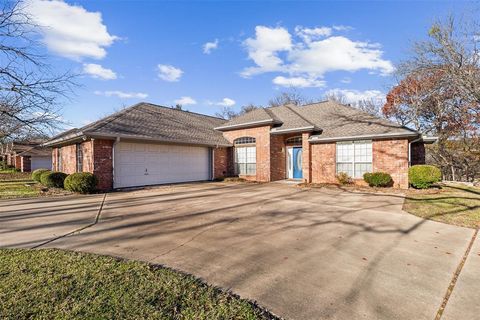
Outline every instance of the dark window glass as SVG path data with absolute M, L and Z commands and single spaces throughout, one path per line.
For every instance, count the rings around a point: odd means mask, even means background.
M 76 147 L 76 164 L 77 172 L 83 172 L 83 149 L 82 144 L 77 144 Z

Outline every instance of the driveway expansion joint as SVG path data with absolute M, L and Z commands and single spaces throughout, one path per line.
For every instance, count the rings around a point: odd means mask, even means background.
M 450 283 L 448 287 L 441 305 L 440 306 L 434 319 L 435 320 L 440 320 L 447 305 L 450 297 L 454 289 L 458 279 L 461 273 L 467 259 L 470 253 L 474 243 L 479 233 L 479 229 L 477 228 L 474 233 L 462 258 L 454 273 Z
M 91 223 L 85 226 L 76 229 L 72 231 L 62 235 L 53 238 L 31 247 L 31 249 L 36 249 L 53 242 L 57 240 L 61 239 L 80 232 L 97 224 L 100 218 L 101 213 L 106 199 L 107 193 L 105 193 L 102 199 L 102 201 L 95 217 L 95 220 Z

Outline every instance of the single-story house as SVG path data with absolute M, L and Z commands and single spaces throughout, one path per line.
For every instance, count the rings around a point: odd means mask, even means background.
M 1 145 L 0 150 L 2 161 L 5 161 L 8 166 L 12 166 L 23 172 L 30 172 L 39 168 L 45 168 L 50 169 L 52 165 L 51 153 L 51 149 L 40 145 L 45 141 L 36 139 L 29 141 L 14 141 Z
M 408 165 L 423 163 L 425 157 L 424 144 L 435 140 L 425 138 L 418 132 L 383 119 L 378 118 L 352 107 L 329 101 L 300 106 L 289 105 L 257 109 L 227 121 L 211 116 L 144 103 L 140 103 L 79 129 L 71 130 L 48 141 L 45 145 L 52 148 L 53 169 L 67 173 L 90 171 L 99 177 L 99 189 L 104 190 L 127 187 L 171 183 L 208 180 L 226 176 L 237 175 L 246 179 L 265 182 L 287 179 L 296 179 L 313 183 L 335 183 L 337 172 L 345 172 L 357 181 L 362 181 L 363 173 L 381 171 L 391 174 L 396 188 L 408 188 Z

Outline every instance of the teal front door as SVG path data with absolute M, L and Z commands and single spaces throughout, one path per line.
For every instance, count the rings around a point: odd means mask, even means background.
M 302 168 L 302 148 L 300 147 L 293 147 L 293 157 L 292 161 L 293 169 L 293 178 L 296 179 L 300 179 L 303 177 Z

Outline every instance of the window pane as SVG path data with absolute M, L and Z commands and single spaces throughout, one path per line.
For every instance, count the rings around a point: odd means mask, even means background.
M 354 147 L 352 142 L 340 142 L 338 143 L 337 144 L 337 162 L 352 162 L 354 157 Z
M 337 163 L 337 173 L 339 173 L 343 172 L 347 174 L 351 177 L 353 177 L 353 164 L 351 163 Z
M 370 163 L 355 163 L 355 178 L 363 178 L 363 174 L 367 172 L 371 172 L 372 164 Z
M 249 163 L 256 163 L 256 148 L 254 147 L 247 147 L 246 150 L 246 162 Z
M 236 148 L 237 160 L 238 163 L 245 163 L 246 161 L 246 148 Z
M 250 163 L 246 165 L 246 174 L 249 175 L 255 175 L 256 173 L 256 164 L 250 164 Z
M 372 160 L 372 145 L 371 141 L 357 141 L 354 143 L 355 155 L 355 162 L 371 162 Z

